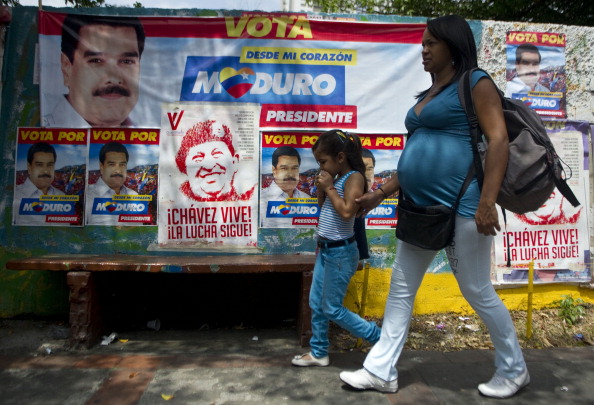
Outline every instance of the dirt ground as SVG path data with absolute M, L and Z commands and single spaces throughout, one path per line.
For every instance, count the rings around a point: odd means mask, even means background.
M 493 347 L 486 327 L 477 315 L 463 316 L 452 313 L 417 316 L 411 321 L 409 337 L 404 349 L 419 350 L 456 351 L 475 349 L 492 349 Z M 511 312 L 521 346 L 525 348 L 569 347 L 589 345 L 594 345 L 594 305 L 584 305 L 585 313 L 583 318 L 573 325 L 567 324 L 559 314 L 559 308 L 534 310 L 532 314 L 532 336 L 528 338 L 527 313 L 522 311 Z M 331 341 L 338 350 L 351 350 L 355 348 L 365 351 L 369 350 L 369 344 L 358 340 L 335 325 L 331 329 Z
M 417 316 L 413 318 L 407 343 L 405 349 L 414 350 L 456 351 L 474 349 L 493 349 L 492 344 L 485 326 L 477 315 L 463 316 L 452 313 Z M 584 305 L 584 317 L 574 325 L 569 325 L 560 317 L 558 308 L 535 310 L 532 315 L 532 338 L 527 338 L 527 313 L 518 311 L 510 312 L 515 324 L 521 346 L 525 348 L 569 347 L 594 345 L 594 305 Z M 46 354 L 54 352 L 67 351 L 68 325 L 62 321 L 36 320 L 27 319 L 19 320 L 0 320 L 0 354 Z M 331 323 L 330 334 L 332 350 L 360 350 L 366 353 L 371 346 L 366 342 L 355 338 L 347 332 Z M 376 320 L 380 325 L 382 320 Z

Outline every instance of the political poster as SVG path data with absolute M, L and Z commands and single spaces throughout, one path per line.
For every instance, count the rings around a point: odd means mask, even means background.
M 271 131 L 263 131 L 261 137 L 260 222 L 260 227 L 271 228 L 313 227 L 317 226 L 319 211 L 314 185 L 314 179 L 319 168 L 311 150 L 313 145 L 319 136 L 319 132 Z
M 506 49 L 507 57 L 506 80 L 507 80 L 505 96 L 515 99 L 519 99 L 536 111 L 540 116 L 547 117 L 566 118 L 566 84 L 565 53 L 566 37 L 563 33 L 510 31 L 506 35 L 507 45 Z
M 41 117 L 43 126 L 94 127 L 160 127 L 161 104 L 175 102 L 230 102 L 261 104 L 258 126 L 266 130 L 325 130 L 334 128 L 367 133 L 405 133 L 404 120 L 408 108 L 414 104 L 416 93 L 431 86 L 430 76 L 423 69 L 420 44 L 425 24 L 408 24 L 318 20 L 299 14 L 244 14 L 240 17 L 104 16 L 40 11 L 39 16 L 39 50 Z
M 263 131 L 261 136 L 260 227 L 275 228 L 317 227 L 319 211 L 315 186 L 315 177 L 319 169 L 312 152 L 312 147 L 322 132 L 270 131 Z M 386 182 L 396 170 L 398 161 L 404 146 L 405 138 L 404 134 L 359 134 L 363 148 L 363 158 L 366 168 L 365 174 L 369 191 L 373 191 Z M 390 228 L 396 226 L 396 199 L 390 197 L 366 215 L 366 225 L 368 229 L 377 229 Z
M 157 219 L 159 146 L 159 129 L 105 128 L 89 128 L 90 137 L 89 145 L 85 218 L 85 225 L 118 226 L 147 226 L 156 225 Z
M 34 226 L 83 226 L 83 207 L 85 187 L 87 144 L 88 130 L 61 128 L 21 128 L 17 129 L 15 181 L 15 190 L 13 202 L 13 225 Z
M 536 211 L 523 214 L 506 213 L 507 223 L 504 228 L 495 238 L 495 277 L 497 282 L 508 283 L 527 282 L 529 262 L 534 261 L 535 282 L 589 282 L 591 275 L 589 247 L 588 209 L 590 205 L 589 162 L 590 158 L 588 149 L 590 133 L 590 128 L 587 122 L 564 120 L 545 120 L 545 125 L 555 149 L 562 161 L 567 182 L 581 204 L 574 208 L 556 188 L 548 200 Z M 507 267 L 508 258 L 512 267 Z
M 160 191 L 159 195 L 158 244 L 160 248 L 248 250 L 257 248 L 259 130 L 258 129 L 259 105 L 251 103 L 211 103 L 190 102 L 164 104 L 162 113 L 159 167 Z

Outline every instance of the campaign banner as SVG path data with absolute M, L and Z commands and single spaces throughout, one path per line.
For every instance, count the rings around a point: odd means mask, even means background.
M 318 226 L 319 209 L 315 187 L 315 177 L 319 169 L 311 149 L 321 132 L 273 131 L 263 131 L 261 136 L 260 227 L 267 228 L 305 228 Z M 398 161 L 404 147 L 405 139 L 404 134 L 359 134 L 363 148 L 363 158 L 366 168 L 366 177 L 369 191 L 373 191 L 386 182 L 396 170 Z M 394 227 L 396 223 L 396 199 L 388 198 L 366 215 L 366 225 L 368 229 L 381 229 Z
M 260 227 L 270 228 L 317 227 L 319 209 L 315 191 L 314 180 L 319 168 L 311 150 L 312 146 L 318 138 L 320 132 L 270 131 L 263 131 L 261 135 L 260 188 Z
M 363 158 L 366 168 L 366 175 L 369 191 L 373 192 L 387 182 L 396 172 L 398 163 L 406 142 L 406 134 L 377 134 L 375 135 L 361 135 L 363 147 Z M 380 205 L 368 212 L 365 216 L 366 229 L 384 229 L 395 228 L 397 224 L 397 206 L 398 200 L 397 196 L 392 195 L 382 201 Z
M 257 249 L 258 189 L 258 119 L 261 106 L 251 103 L 211 103 L 187 102 L 164 104 L 161 118 L 160 167 L 159 175 L 160 181 L 158 231 L 158 244 L 159 248 L 185 249 L 226 250 Z
M 13 225 L 32 226 L 83 226 L 83 206 L 85 190 L 87 143 L 88 132 L 84 129 L 58 128 L 27 128 L 19 127 L 17 133 L 15 180 L 15 189 L 13 203 Z
M 566 38 L 565 34 L 544 32 L 527 32 L 511 31 L 506 34 L 507 45 L 506 50 L 507 57 L 506 78 L 507 82 L 505 94 L 508 97 L 521 100 L 543 117 L 549 117 L 566 118 L 566 89 L 565 52 Z
M 406 112 L 414 103 L 416 94 L 432 85 L 430 77 L 423 69 L 420 45 L 425 24 L 410 24 L 317 20 L 296 14 L 245 14 L 241 17 L 101 16 L 39 11 L 39 54 L 41 113 L 43 126 L 93 127 L 97 126 L 160 127 L 161 104 L 175 102 L 203 102 L 254 103 L 261 105 L 258 127 L 268 130 L 325 130 L 334 128 L 369 133 L 405 133 L 404 122 Z
M 557 153 L 563 162 L 567 182 L 581 204 L 574 208 L 556 188 L 547 201 L 536 211 L 520 215 L 507 212 L 507 224 L 495 238 L 495 280 L 505 283 L 527 282 L 527 270 L 531 261 L 534 260 L 535 282 L 590 282 L 591 272 L 588 219 L 588 209 L 590 205 L 589 162 L 590 158 L 588 149 L 590 133 L 589 123 L 585 122 L 564 120 L 545 120 L 545 126 Z M 511 261 L 511 267 L 507 267 L 508 257 Z
M 159 150 L 159 129 L 105 128 L 91 128 L 89 132 L 89 145 L 86 200 L 85 207 L 85 225 L 120 226 L 145 226 L 156 225 L 157 216 Z

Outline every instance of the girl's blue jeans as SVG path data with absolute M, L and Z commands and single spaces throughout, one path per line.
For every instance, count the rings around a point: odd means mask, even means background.
M 328 355 L 329 341 L 328 335 L 329 321 L 332 321 L 355 336 L 366 339 L 373 344 L 379 340 L 381 329 L 373 322 L 367 321 L 344 307 L 343 303 L 347 288 L 352 277 L 355 273 L 358 265 L 359 256 L 356 241 L 345 246 L 326 248 L 320 248 L 316 260 L 310 294 L 309 302 L 312 313 L 312 336 L 310 340 L 311 352 L 317 359 Z

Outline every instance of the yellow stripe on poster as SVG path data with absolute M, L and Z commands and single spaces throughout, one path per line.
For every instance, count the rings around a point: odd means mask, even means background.
M 350 49 L 320 49 L 298 48 L 270 47 L 243 47 L 241 52 L 240 59 L 241 63 L 283 64 L 323 65 L 352 66 L 357 65 L 357 51 Z

